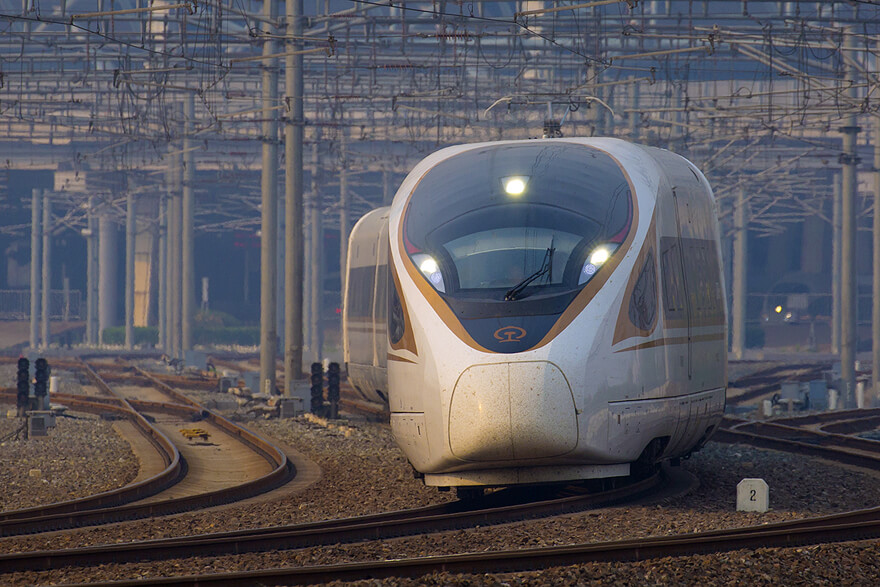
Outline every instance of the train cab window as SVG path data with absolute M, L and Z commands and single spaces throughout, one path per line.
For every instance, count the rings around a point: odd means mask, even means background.
M 511 288 L 533 273 L 546 261 L 548 271 L 538 279 L 540 284 L 562 285 L 565 268 L 568 261 L 581 239 L 580 235 L 544 228 L 518 226 L 501 228 L 476 232 L 450 241 L 442 247 L 456 268 L 457 285 L 461 289 Z
M 633 200 L 629 185 L 618 164 L 605 153 L 584 145 L 535 142 L 477 149 L 454 156 L 438 164 L 422 178 L 412 194 L 404 215 L 403 233 L 406 252 L 425 278 L 462 317 L 496 312 L 476 307 L 473 303 L 534 305 L 536 312 L 555 312 L 556 305 L 568 303 L 624 241 L 633 222 Z M 538 299 L 550 302 L 553 297 L 558 304 L 537 304 Z

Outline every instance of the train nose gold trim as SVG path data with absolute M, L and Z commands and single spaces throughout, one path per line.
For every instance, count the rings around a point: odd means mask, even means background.
M 512 460 L 546 458 L 560 456 L 576 449 L 578 438 L 578 428 L 575 402 L 569 385 L 560 369 L 550 362 L 541 361 L 473 365 L 462 373 L 454 389 L 450 405 L 449 436 L 450 450 L 455 457 L 469 461 Z

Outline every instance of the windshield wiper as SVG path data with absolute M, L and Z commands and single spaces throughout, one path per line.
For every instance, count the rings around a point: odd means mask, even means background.
M 550 247 L 546 250 L 544 258 L 540 268 L 535 272 L 524 279 L 505 293 L 504 301 L 513 301 L 517 299 L 520 293 L 531 283 L 542 276 L 548 275 L 548 283 L 552 281 L 552 261 L 555 250 L 553 246 L 553 239 L 551 239 Z

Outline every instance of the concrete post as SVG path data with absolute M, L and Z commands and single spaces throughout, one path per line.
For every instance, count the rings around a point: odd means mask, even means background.
M 99 343 L 103 344 L 103 336 L 104 330 L 116 324 L 117 308 L 117 236 L 117 229 L 116 222 L 106 213 L 99 219 L 99 292 L 98 296 L 99 304 L 98 312 L 99 330 Z
M 174 323 L 176 310 L 175 305 L 175 294 L 176 290 L 175 281 L 176 276 L 175 269 L 178 252 L 176 248 L 177 239 L 175 235 L 179 234 L 179 229 L 175 212 L 177 203 L 174 194 L 176 187 L 174 165 L 175 165 L 173 156 L 169 162 L 169 193 L 166 206 L 167 221 L 166 260 L 166 342 L 165 353 L 172 357 L 176 356 Z
M 841 269 L 841 352 L 842 378 L 846 386 L 844 401 L 844 406 L 848 408 L 856 408 L 855 377 L 855 358 L 858 340 L 857 323 L 857 313 L 858 309 L 856 263 L 857 248 L 856 244 L 857 230 L 856 218 L 857 210 L 856 194 L 857 186 L 856 167 L 859 161 L 857 150 L 857 137 L 859 130 L 856 115 L 852 113 L 845 118 L 845 126 L 840 129 L 843 135 L 841 206 L 842 226 Z M 846 37 L 846 49 L 854 57 L 852 34 Z M 854 68 L 850 64 L 846 70 L 848 80 L 854 80 L 856 76 Z M 854 91 L 851 86 L 847 92 L 850 98 L 856 98 Z
M 394 195 L 391 188 L 390 172 L 386 169 L 382 171 L 383 199 L 383 205 L 387 206 L 390 205 L 393 199 Z
M 841 269 L 841 192 L 840 187 L 841 183 L 840 174 L 836 172 L 833 177 L 832 191 L 833 203 L 832 232 L 832 313 L 831 336 L 831 354 L 840 354 L 841 323 L 841 304 L 840 291 Z
M 857 252 L 856 245 L 856 165 L 858 160 L 856 149 L 858 129 L 854 115 L 846 118 L 846 126 L 841 130 L 844 134 L 843 145 L 843 164 L 841 198 L 842 233 L 841 260 L 841 352 L 842 378 L 846 386 L 844 406 L 848 408 L 855 408 L 855 356 L 858 339 L 857 332 L 857 292 L 855 256 Z
M 348 179 L 347 166 L 348 162 L 347 157 L 347 150 L 346 129 L 342 126 L 340 129 L 340 208 L 339 213 L 340 235 L 340 292 L 341 300 L 344 295 L 346 285 L 345 281 L 347 260 L 348 240 L 350 230 L 349 209 Z
M 630 101 L 629 108 L 632 109 L 629 113 L 630 136 L 632 140 L 638 140 L 639 136 L 639 114 L 637 110 L 639 106 L 640 94 L 639 82 L 635 82 L 630 85 Z
M 41 237 L 41 190 L 33 188 L 32 193 L 31 238 L 30 283 L 30 349 L 36 349 L 39 344 L 39 327 L 41 303 L 40 298 L 41 287 L 40 282 L 40 269 L 41 255 L 40 251 Z
M 320 136 L 318 133 L 312 146 L 312 153 L 313 165 L 311 190 L 312 196 L 311 234 L 311 248 L 309 256 L 310 264 L 310 282 L 312 303 L 310 317 L 310 330 L 312 334 L 310 345 L 313 360 L 318 361 L 322 360 L 323 348 L 322 312 L 323 308 L 323 264 L 322 249 L 323 239 L 322 216 L 323 212 L 321 195 L 318 182 L 319 172 L 319 152 L 318 145 Z
M 126 223 L 125 268 L 124 308 L 125 348 L 131 350 L 134 345 L 134 271 L 135 265 L 134 261 L 136 232 L 135 227 L 135 206 L 133 194 L 129 191 L 126 197 Z
M 262 104 L 263 108 L 262 139 L 261 212 L 261 334 L 260 357 L 260 392 L 274 392 L 276 385 L 276 370 L 275 366 L 277 337 L 276 324 L 277 250 L 277 188 L 276 184 L 277 154 L 277 110 L 270 110 L 277 103 L 277 80 L 276 59 L 262 60 Z M 262 14 L 268 23 L 275 19 L 274 0 L 264 0 Z M 275 53 L 273 38 L 267 34 L 263 42 L 263 56 Z M 267 26 L 267 33 L 271 33 L 271 27 Z
M 96 214 L 96 197 L 90 196 L 89 202 L 87 246 L 87 343 L 91 346 L 95 346 L 99 343 L 98 331 L 98 275 L 99 271 L 98 252 L 98 218 Z
M 874 118 L 874 172 L 875 176 L 874 187 L 873 228 L 873 254 L 872 311 L 872 369 L 873 375 L 874 401 L 880 400 L 880 118 Z
M 195 166 L 192 137 L 194 113 L 194 97 L 192 92 L 187 92 L 184 102 L 183 176 L 182 199 L 181 240 L 182 244 L 181 269 L 181 356 L 193 347 L 193 325 L 195 310 L 195 295 L 194 238 L 194 184 Z
M 167 270 L 167 200 L 164 195 L 159 198 L 159 205 L 158 218 L 159 222 L 158 245 L 159 266 L 158 273 L 159 277 L 158 284 L 158 343 L 163 352 L 167 352 L 168 343 L 167 342 L 168 329 L 167 320 L 167 285 L 168 281 Z
M 41 314 L 42 323 L 41 347 L 46 349 L 50 345 L 51 339 L 50 334 L 51 310 L 50 306 L 51 294 L 51 201 L 46 191 L 43 191 L 43 199 L 42 212 L 43 216 L 42 227 L 42 281 Z
M 285 128 L 285 199 L 285 327 L 285 395 L 290 396 L 293 392 L 293 381 L 302 377 L 303 316 L 303 121 L 303 55 L 286 56 L 285 73 L 286 95 L 291 107 Z M 286 49 L 288 53 L 297 51 L 301 46 L 303 4 L 303 0 L 286 0 L 287 20 L 287 36 Z
M 747 225 L 748 219 L 747 208 L 748 204 L 745 197 L 745 190 L 741 188 L 737 192 L 737 197 L 734 212 L 734 244 L 733 287 L 732 354 L 734 359 L 740 360 L 744 358 L 746 343 L 747 271 L 747 240 L 748 230 Z
M 173 356 L 179 359 L 183 357 L 182 344 L 183 295 L 183 200 L 182 196 L 183 174 L 183 154 L 179 152 L 174 155 L 173 173 L 174 185 L 172 196 L 174 231 L 170 234 L 173 241 L 173 254 L 170 258 L 172 273 L 172 296 L 171 300 L 172 314 L 172 322 L 170 330 L 172 338 L 171 345 Z M 178 114 L 182 115 L 182 109 L 178 109 Z
M 69 277 L 63 275 L 62 282 L 63 299 L 62 314 L 62 322 L 68 322 L 70 317 L 70 282 Z

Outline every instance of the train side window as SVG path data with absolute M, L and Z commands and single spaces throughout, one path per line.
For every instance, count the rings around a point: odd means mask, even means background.
M 683 279 L 678 239 L 671 237 L 662 237 L 661 242 L 661 265 L 664 301 L 664 315 L 667 320 L 673 320 L 686 319 L 684 290 L 682 279 Z
M 650 250 L 633 289 L 630 301 L 628 314 L 631 322 L 638 328 L 642 330 L 651 330 L 656 318 L 657 302 L 656 274 L 654 252 Z
M 375 270 L 374 266 L 353 268 L 350 272 L 349 297 L 348 301 L 349 303 L 348 315 L 352 318 L 372 318 L 372 301 Z
M 405 330 L 404 314 L 400 297 L 390 275 L 389 270 L 388 287 L 388 335 L 392 344 L 398 344 L 403 337 Z
M 387 294 L 390 283 L 388 266 L 383 264 L 377 266 L 376 285 L 375 314 L 375 319 L 377 322 L 386 320 L 388 305 Z
M 684 244 L 686 252 L 686 271 L 691 299 L 692 321 L 697 325 L 709 325 L 722 322 L 724 317 L 720 275 L 717 260 L 717 251 L 714 241 L 706 239 L 684 239 Z

